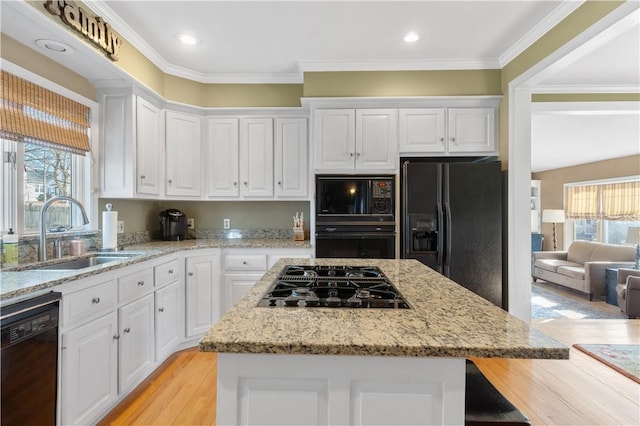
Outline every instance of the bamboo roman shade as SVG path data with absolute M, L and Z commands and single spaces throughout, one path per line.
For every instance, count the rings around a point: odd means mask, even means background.
M 571 186 L 567 187 L 566 196 L 566 217 L 573 219 L 601 219 L 617 221 L 635 221 L 640 220 L 640 181 L 621 182 L 595 185 Z
M 0 71 L 2 82 L 2 92 L 0 96 L 0 137 L 20 142 L 27 142 L 63 150 L 83 155 L 90 150 L 89 141 L 89 108 L 72 100 L 4 71 Z

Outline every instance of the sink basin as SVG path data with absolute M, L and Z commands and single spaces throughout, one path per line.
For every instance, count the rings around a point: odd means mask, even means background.
M 100 255 L 87 257 L 70 261 L 62 262 L 37 268 L 37 270 L 55 270 L 59 271 L 70 270 L 77 270 L 103 264 L 126 260 L 132 257 L 131 255 L 120 255 L 122 256 L 114 255 L 112 256 Z

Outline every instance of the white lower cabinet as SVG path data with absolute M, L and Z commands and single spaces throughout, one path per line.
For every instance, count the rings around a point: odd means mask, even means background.
M 154 351 L 154 296 L 150 294 L 119 309 L 118 315 L 120 336 L 119 343 L 119 391 L 122 392 L 131 386 L 148 373 L 155 360 Z
M 214 250 L 196 255 L 191 255 L 186 258 L 186 276 L 185 280 L 186 292 L 186 337 L 194 337 L 204 334 L 220 316 L 220 287 L 219 282 L 220 258 L 218 250 Z
M 96 416 L 116 399 L 118 394 L 117 377 L 118 324 L 116 311 L 62 334 L 61 390 L 61 424 L 89 424 Z
M 175 349 L 184 335 L 183 331 L 184 317 L 180 308 L 182 299 L 180 282 L 176 281 L 160 289 L 155 292 L 155 328 L 156 336 L 155 340 L 156 356 L 156 361 L 161 361 Z

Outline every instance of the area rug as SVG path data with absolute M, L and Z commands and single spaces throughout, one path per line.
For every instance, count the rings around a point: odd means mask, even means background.
M 546 289 L 542 286 L 533 282 L 531 287 L 532 293 L 531 305 L 532 307 L 532 319 L 626 319 L 627 317 L 621 312 L 611 312 L 600 309 L 594 304 L 586 299 L 584 301 L 580 301 L 564 297 Z
M 636 382 L 640 383 L 640 345 L 608 344 L 574 344 L 573 346 L 579 350 L 610 367 Z

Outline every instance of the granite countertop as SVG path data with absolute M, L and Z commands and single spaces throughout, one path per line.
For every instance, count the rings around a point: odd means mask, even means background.
M 327 259 L 296 259 L 295 264 L 379 266 L 413 308 L 409 310 L 305 308 L 269 308 L 256 306 L 276 276 L 291 259 L 282 259 L 276 263 L 248 293 L 204 335 L 199 344 L 202 351 L 237 353 L 397 356 L 424 357 L 490 357 L 513 358 L 569 359 L 569 348 L 534 329 L 524 322 L 427 267 L 415 260 Z
M 239 239 L 199 239 L 179 241 L 154 241 L 126 246 L 126 250 L 105 253 L 112 256 L 125 255 L 130 256 L 126 260 L 84 268 L 80 270 L 55 271 L 47 270 L 36 270 L 32 268 L 81 258 L 95 255 L 95 252 L 75 257 L 65 257 L 35 264 L 27 264 L 0 271 L 0 300 L 6 303 L 43 292 L 50 288 L 70 281 L 84 278 L 152 259 L 163 255 L 186 250 L 213 248 L 311 248 L 310 241 L 296 241 L 285 239 Z

